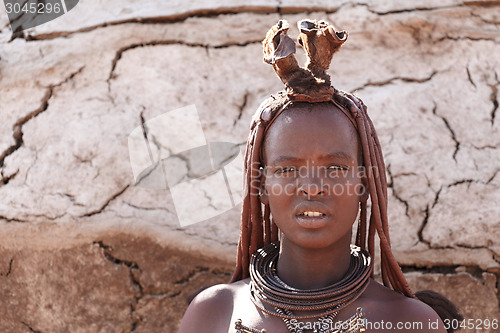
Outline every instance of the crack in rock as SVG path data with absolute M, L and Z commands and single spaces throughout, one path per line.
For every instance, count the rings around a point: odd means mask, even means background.
M 390 84 L 394 81 L 399 80 L 404 82 L 421 83 L 427 82 L 431 80 L 431 79 L 439 72 L 435 70 L 427 77 L 423 78 L 419 79 L 420 78 L 404 77 L 395 77 L 382 81 L 371 82 L 371 81 L 357 88 L 352 89 L 352 91 L 357 91 L 365 89 L 366 87 L 373 86 L 382 86 Z
M 405 215 L 410 218 L 409 213 L 409 203 L 401 197 L 399 195 L 396 190 L 394 186 L 394 178 L 391 171 L 391 166 L 389 163 L 386 168 L 387 173 L 389 177 L 389 182 L 387 183 L 387 187 L 392 189 L 393 196 L 400 202 L 404 204 L 405 208 Z
M 27 327 L 30 331 L 30 332 L 35 333 L 41 333 L 43 332 L 34 329 L 28 324 L 25 322 L 23 321 L 20 323 Z
M 462 244 L 458 243 L 459 244 L 454 245 L 455 247 L 460 248 L 471 250 L 479 250 L 484 249 L 488 250 L 490 249 L 486 246 L 471 246 L 466 244 Z
M 53 216 L 49 216 L 45 214 L 31 214 L 30 216 L 37 218 L 42 218 L 45 220 L 49 220 L 54 221 L 59 219 L 67 215 L 67 212 L 64 212 L 64 213 L 57 215 Z
M 49 100 L 52 98 L 55 87 L 59 87 L 73 79 L 76 75 L 82 72 L 85 67 L 86 66 L 82 66 L 76 71 L 72 73 L 66 78 L 62 81 L 56 84 L 50 85 L 45 89 L 47 89 L 42 99 L 39 107 L 33 111 L 21 118 L 17 120 L 13 126 L 13 138 L 15 143 L 9 147 L 3 152 L 0 155 L 0 168 L 3 168 L 5 161 L 5 159 L 11 155 L 21 147 L 23 146 L 24 142 L 23 137 L 23 133 L 22 129 L 25 124 L 31 120 L 47 110 L 49 105 Z M 5 181 L 2 177 L 2 182 L 0 185 L 5 185 Z M 11 181 L 12 177 L 7 180 Z M 3 170 L 2 173 L 3 176 Z
M 214 205 L 212 201 L 213 199 L 205 189 L 201 188 L 200 189 L 203 193 L 205 198 L 209 201 L 208 206 L 213 208 L 213 209 L 217 211 L 219 209 L 215 206 Z
M 483 23 L 495 25 L 499 25 L 500 23 L 500 21 L 496 21 L 490 20 L 484 18 L 480 15 L 477 14 L 473 12 L 471 12 L 471 14 L 472 16 L 477 18 L 481 20 Z
M 499 105 L 498 99 L 497 98 L 498 90 L 497 86 L 500 85 L 500 81 L 499 81 L 497 73 L 495 71 L 495 76 L 496 84 L 490 84 L 489 86 L 491 90 L 490 99 L 493 104 L 493 106 L 492 110 L 490 114 L 491 120 L 491 126 L 494 126 L 496 113 L 498 109 Z
M 175 282 L 174 281 L 174 285 L 183 285 L 190 282 L 191 280 L 200 274 L 204 272 L 208 272 L 210 270 L 206 267 L 197 266 L 193 271 L 189 272 L 189 274 Z
M 183 227 L 179 227 L 175 228 L 173 227 L 167 226 L 170 230 L 174 230 L 180 232 L 181 232 L 187 235 L 194 236 L 203 240 L 206 240 L 212 242 L 216 242 L 221 245 L 234 247 L 238 245 L 237 241 L 226 241 L 216 237 L 211 237 L 206 233 L 201 234 L 197 233 L 191 229 L 187 229 Z
M 450 184 L 447 187 L 449 188 L 463 184 L 468 184 L 469 187 L 472 182 L 478 182 L 478 181 L 471 179 L 463 179 Z
M 56 193 L 51 193 L 51 195 L 56 196 L 58 196 L 62 198 L 68 199 L 73 205 L 82 207 L 86 206 L 84 204 L 77 201 L 75 196 L 72 194 L 67 193 L 55 192 Z
M 0 186 L 3 185 L 7 185 L 10 181 L 11 180 L 15 178 L 19 172 L 19 169 L 16 170 L 16 172 L 10 175 L 6 176 L 4 174 L 4 170 L 2 169 L 0 173 L 1 177 L 2 177 L 0 180 Z
M 135 331 L 138 325 L 142 318 L 136 316 L 136 312 L 138 303 L 145 295 L 143 287 L 136 275 L 135 271 L 139 272 L 141 271 L 137 263 L 131 261 L 120 259 L 111 255 L 112 247 L 104 244 L 103 241 L 96 241 L 92 244 L 98 245 L 102 250 L 104 257 L 109 261 L 117 265 L 121 265 L 126 266 L 129 270 L 130 279 L 132 284 L 136 290 L 133 301 L 130 305 L 130 317 L 132 321 L 130 333 L 131 332 Z
M 437 105 L 434 101 L 434 107 L 432 111 L 433 114 L 441 119 L 450 133 L 451 137 L 455 144 L 455 149 L 452 156 L 454 161 L 457 162 L 456 157 L 457 154 L 460 148 L 461 143 L 458 140 L 454 131 L 451 127 L 447 119 L 443 116 L 437 114 Z
M 182 45 L 190 47 L 196 47 L 219 49 L 231 47 L 244 47 L 248 45 L 254 44 L 261 43 L 261 39 L 257 40 L 252 40 L 239 43 L 228 43 L 216 45 L 212 45 L 199 43 L 191 43 L 180 40 L 159 40 L 140 43 L 135 43 L 121 48 L 117 50 L 111 64 L 111 68 L 110 73 L 107 80 L 108 86 L 108 94 L 111 90 L 110 85 L 110 81 L 116 78 L 115 71 L 117 64 L 122 57 L 124 53 L 128 51 L 136 48 L 152 46 L 163 45 Z
M 488 248 L 484 246 L 474 247 L 467 245 L 456 244 L 453 246 L 431 246 L 430 241 L 426 240 L 423 235 L 424 230 L 427 226 L 430 215 L 431 209 L 435 207 L 439 200 L 443 188 L 449 188 L 465 184 L 469 186 L 473 183 L 480 183 L 487 184 L 493 180 L 500 171 L 499 168 L 493 175 L 486 183 L 477 180 L 471 179 L 464 179 L 456 181 L 447 185 L 442 186 L 436 193 L 432 204 L 426 206 L 424 213 L 424 218 L 419 229 L 417 233 L 419 241 L 427 245 L 431 249 L 451 249 L 459 247 L 463 248 L 472 249 L 485 249 L 492 253 L 492 258 L 500 264 L 500 261 L 496 260 L 493 255 L 493 251 Z
M 437 204 L 443 187 L 441 187 L 436 193 L 432 204 L 430 208 L 428 203 L 424 211 L 424 219 L 423 219 L 420 227 L 417 233 L 418 239 L 421 242 L 425 244 L 430 248 L 432 248 L 431 245 L 430 241 L 424 239 L 423 233 L 428 223 L 429 218 L 430 214 L 430 210 Z
M 402 265 L 401 268 L 404 273 L 419 272 L 425 274 L 453 275 L 456 275 L 462 273 L 467 273 L 472 277 L 477 280 L 484 285 L 483 273 L 490 273 L 487 271 L 485 271 L 478 266 L 468 265 L 443 265 L 429 266 L 407 265 Z
M 80 216 L 81 217 L 88 217 L 102 213 L 112 201 L 113 201 L 123 194 L 130 186 L 128 183 L 124 188 L 115 194 L 111 197 L 99 208 L 93 211 L 92 211 Z
M 13 126 L 13 136 L 15 143 L 5 150 L 0 156 L 0 168 L 4 166 L 5 159 L 12 154 L 17 150 L 23 145 L 23 134 L 22 129 L 23 125 L 41 113 L 47 110 L 49 104 L 49 100 L 53 94 L 53 86 L 49 86 L 43 98 L 39 107 L 27 115 L 17 120 Z
M 149 139 L 149 130 L 147 126 L 147 121 L 144 116 L 146 109 L 142 104 L 141 106 L 141 111 L 139 116 L 140 118 L 140 124 L 142 131 L 143 137 L 146 143 L 151 164 L 150 170 L 143 174 L 140 174 L 136 180 L 134 185 L 138 185 L 145 179 L 154 172 L 159 165 L 162 161 L 160 160 L 161 148 L 155 137 L 153 136 Z M 158 152 L 158 156 L 155 161 L 150 145 L 151 141 L 156 147 L 156 151 Z M 169 152 L 169 157 L 171 154 L 169 147 L 163 147 Z M 110 88 L 109 81 L 108 83 L 108 91 Z M 168 187 L 166 183 L 166 187 Z
M 426 240 L 423 236 L 423 232 L 427 225 L 429 217 L 430 210 L 428 204 L 424 212 L 424 218 L 418 231 L 417 234 L 419 241 L 425 244 L 430 248 L 431 248 L 431 246 L 430 241 Z
M 431 209 L 435 207 L 439 200 L 440 195 L 443 188 L 442 186 L 437 192 L 436 192 L 434 200 L 432 204 Z
M 418 272 L 426 273 L 427 274 L 431 273 L 444 274 L 457 274 L 457 273 L 456 269 L 461 266 L 457 265 L 446 265 L 432 266 L 430 267 L 426 266 L 424 267 L 416 265 L 401 265 L 401 270 L 402 268 L 403 273 Z M 476 268 L 480 269 L 479 267 Z
M 11 258 L 9 262 L 9 264 L 7 272 L 3 273 L 0 273 L 0 276 L 4 277 L 8 277 L 12 272 L 12 267 L 14 260 L 14 258 Z
M 472 85 L 476 88 L 477 88 L 477 87 L 471 76 L 470 70 L 469 69 L 469 65 L 466 66 L 466 70 L 468 78 L 468 79 Z
M 130 280 L 136 291 L 136 292 L 130 305 L 130 317 L 132 322 L 130 332 L 134 332 L 137 328 L 142 319 L 137 313 L 137 307 L 142 298 L 146 296 L 157 297 L 162 297 L 167 296 L 170 298 L 178 297 L 182 292 L 182 290 L 176 291 L 167 290 L 163 292 L 157 292 L 149 293 L 145 291 L 137 275 L 141 270 L 139 266 L 136 262 L 115 257 L 112 253 L 113 249 L 111 246 L 105 244 L 102 240 L 92 242 L 101 249 L 105 259 L 113 263 L 114 264 L 124 266 L 128 268 L 130 276 Z M 194 270 L 190 272 L 184 277 L 175 282 L 174 285 L 181 286 L 189 283 L 200 274 L 204 272 L 208 272 L 210 268 L 197 266 Z
M 490 184 L 496 177 L 497 175 L 500 171 L 500 169 L 497 169 L 489 179 L 487 180 L 486 185 Z
M 6 222 L 7 223 L 15 222 L 18 223 L 25 223 L 28 221 L 21 220 L 14 218 L 10 218 L 5 216 L 1 216 L 0 214 L 0 220 L 2 220 Z
M 447 35 L 438 39 L 437 38 L 437 42 L 442 42 L 446 40 L 461 41 L 461 40 L 480 41 L 491 41 L 495 42 L 495 39 L 493 38 L 478 37 L 462 36 L 452 37 L 454 36 L 452 36 Z
M 141 109 L 140 115 L 140 119 L 141 127 L 144 139 L 147 140 L 148 140 L 148 135 L 149 131 L 146 124 L 146 120 L 144 116 L 144 111 L 147 109 L 142 105 L 141 104 L 142 111 Z M 152 159 L 152 156 L 151 151 L 149 154 L 151 159 Z
M 241 120 L 245 107 L 247 106 L 248 100 L 249 95 L 250 95 L 248 91 L 245 91 L 245 93 L 243 97 L 243 100 L 240 106 L 239 107 L 239 113 L 237 117 L 234 121 L 233 123 L 233 127 L 236 126 L 237 122 Z
M 143 207 L 136 205 L 133 204 L 128 202 L 124 202 L 126 205 L 132 208 L 145 211 L 159 211 L 157 210 L 165 211 L 169 213 L 171 213 L 167 208 L 163 207 Z
M 386 11 L 378 11 L 371 8 L 369 4 L 355 4 L 357 5 L 366 7 L 368 11 L 372 13 L 377 15 L 382 16 L 393 14 L 408 13 L 412 13 L 420 11 L 436 11 L 446 9 L 454 9 L 458 8 L 463 7 L 463 4 L 444 6 L 438 7 L 440 6 L 432 7 L 418 7 L 403 9 L 392 10 Z
M 490 149 L 496 150 L 497 148 L 496 146 L 490 145 L 478 146 L 472 145 L 473 148 L 477 150 L 481 150 Z
M 171 15 L 142 18 L 130 18 L 102 23 L 72 31 L 49 32 L 36 35 L 26 35 L 21 31 L 10 38 L 23 38 L 28 42 L 42 40 L 48 40 L 66 37 L 73 34 L 90 32 L 104 27 L 128 24 L 165 24 L 182 23 L 188 19 L 197 18 L 216 18 L 223 15 L 254 14 L 264 14 L 262 15 L 277 14 L 281 16 L 284 14 L 298 14 L 318 12 L 322 12 L 326 14 L 332 14 L 337 12 L 341 7 L 302 6 L 282 7 L 282 0 L 279 0 L 277 6 L 244 6 L 226 7 L 199 9 Z

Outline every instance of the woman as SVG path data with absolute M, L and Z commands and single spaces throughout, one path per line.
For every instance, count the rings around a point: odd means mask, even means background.
M 230 284 L 211 287 L 197 296 L 189 307 L 181 324 L 180 332 L 363 332 L 446 332 L 443 319 L 460 318 L 454 305 L 439 294 L 429 291 L 413 294 L 391 252 L 387 216 L 387 188 L 383 158 L 376 132 L 362 102 L 354 96 L 333 89 L 327 70 L 333 55 L 347 39 L 347 33 L 337 31 L 325 21 L 299 21 L 299 42 L 306 51 L 308 58 L 305 68 L 299 66 L 294 56 L 296 44 L 287 36 L 288 24 L 282 20 L 271 28 L 264 41 L 264 61 L 271 64 L 287 89 L 272 96 L 259 107 L 252 121 L 245 162 L 245 194 L 242 211 L 242 221 L 236 269 Z M 373 263 L 375 256 L 375 233 L 380 240 L 381 268 L 383 285 L 373 280 Z M 355 245 L 351 245 L 352 227 L 359 215 Z M 368 205 L 372 208 L 368 224 L 367 217 Z

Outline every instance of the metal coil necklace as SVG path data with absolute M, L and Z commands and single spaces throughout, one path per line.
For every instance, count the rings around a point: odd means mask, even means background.
M 338 282 L 323 288 L 308 290 L 297 289 L 288 285 L 277 276 L 277 264 L 279 252 L 279 241 L 268 245 L 260 249 L 252 256 L 250 264 L 250 297 L 255 306 L 265 313 L 282 319 L 290 332 L 300 333 L 305 331 L 300 327 L 309 327 L 301 320 L 317 318 L 316 327 L 309 330 L 322 333 L 345 332 L 363 332 L 364 328 L 361 320 L 364 316 L 363 309 L 358 308 L 356 314 L 344 322 L 338 322 L 333 325 L 333 320 L 337 313 L 352 303 L 367 289 L 373 266 L 369 252 L 351 244 L 351 257 L 349 269 L 343 278 Z M 236 332 L 264 332 L 248 328 L 242 325 L 240 320 Z M 293 311 L 307 312 L 297 316 Z

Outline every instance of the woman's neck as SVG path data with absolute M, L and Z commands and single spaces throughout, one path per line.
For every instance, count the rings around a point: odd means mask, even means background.
M 331 285 L 343 278 L 349 269 L 350 261 L 350 238 L 345 237 L 338 242 L 327 248 L 316 249 L 304 248 L 297 245 L 289 241 L 285 237 L 280 243 L 280 250 L 277 268 L 277 273 L 282 281 L 295 288 L 306 290 L 317 289 Z

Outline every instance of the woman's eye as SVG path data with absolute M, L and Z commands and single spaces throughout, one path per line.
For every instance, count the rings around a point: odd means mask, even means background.
M 334 165 L 332 165 L 327 168 L 330 170 L 348 170 L 348 168 L 344 166 Z
M 294 167 L 284 167 L 286 168 L 282 168 L 278 170 L 278 173 L 288 173 L 296 171 L 296 168 Z

